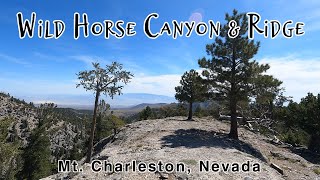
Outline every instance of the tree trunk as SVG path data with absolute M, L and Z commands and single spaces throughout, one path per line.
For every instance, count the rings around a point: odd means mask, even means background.
M 270 117 L 267 117 L 273 120 L 273 110 L 274 108 L 273 101 L 270 101 L 269 104 L 269 108 L 268 109 L 269 113 L 268 116 Z
M 232 46 L 233 51 L 232 58 L 232 66 L 231 75 L 232 75 L 231 79 L 231 83 L 230 102 L 231 119 L 231 123 L 229 137 L 233 139 L 238 139 L 237 122 L 237 110 L 236 112 L 237 106 L 237 102 L 236 95 L 237 97 L 236 84 L 236 63 L 236 49 L 234 43 Z
M 238 139 L 237 121 L 237 113 L 236 109 L 237 103 L 233 98 L 230 102 L 231 118 L 231 123 L 229 137 L 233 139 Z
M 189 105 L 189 111 L 188 120 L 192 120 L 192 104 L 194 103 L 190 102 Z
M 94 109 L 93 119 L 91 129 L 89 142 L 89 146 L 87 152 L 86 163 L 90 163 L 91 159 L 92 152 L 93 148 L 93 143 L 95 131 L 96 123 L 97 110 L 98 104 L 100 93 L 100 91 L 97 91 L 96 93 Z
M 117 128 L 113 128 L 114 132 L 114 137 L 117 133 Z

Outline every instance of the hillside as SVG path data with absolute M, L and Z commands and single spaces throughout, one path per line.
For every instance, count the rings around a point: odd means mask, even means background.
M 27 143 L 27 139 L 32 131 L 37 125 L 38 123 L 37 114 L 34 108 L 34 107 L 7 94 L 1 93 L 0 96 L 0 121 L 6 119 L 10 119 L 10 123 L 6 140 L 12 143 L 13 139 L 17 138 L 22 141 L 22 142 L 25 146 Z
M 163 172 L 150 172 L 146 173 L 130 172 L 129 173 L 123 172 L 118 173 L 106 172 L 95 173 L 91 171 L 91 167 L 88 163 L 80 166 L 84 171 L 80 173 L 60 174 L 53 175 L 44 179 L 56 179 L 64 177 L 75 179 L 169 179 L 242 179 L 250 180 L 251 179 L 316 179 L 320 166 L 312 163 L 319 157 L 314 156 L 310 158 L 304 154 L 299 155 L 292 152 L 299 152 L 284 146 L 273 143 L 271 139 L 250 131 L 244 128 L 239 128 L 239 141 L 231 140 L 227 138 L 227 134 L 230 124 L 209 118 L 195 119 L 195 121 L 185 121 L 185 117 L 175 117 L 171 118 L 141 121 L 126 125 L 114 138 L 109 137 L 101 141 L 95 148 L 93 159 L 98 160 L 106 160 L 114 163 L 119 162 L 126 163 L 134 161 L 148 163 L 156 163 L 161 160 L 164 163 L 182 163 L 192 171 L 167 173 Z M 218 163 L 221 168 L 223 164 L 231 163 L 229 164 L 238 163 L 242 165 L 249 162 L 251 168 L 258 162 L 261 172 L 244 172 L 231 172 L 231 168 L 226 172 L 221 171 L 215 172 L 199 172 L 199 160 L 207 161 L 211 164 Z M 269 165 L 278 165 L 283 172 L 283 175 Z
M 52 113 L 48 114 L 44 117 L 43 113 L 45 110 L 36 107 L 31 103 L 29 104 L 22 100 L 13 97 L 8 94 L 0 93 L 0 161 L 0 179 L 12 179 L 22 167 L 23 163 L 22 159 L 23 154 L 30 146 L 30 142 L 40 142 L 36 139 L 43 135 L 50 144 L 44 148 L 50 149 L 49 153 L 48 161 L 54 162 L 58 159 L 66 159 L 71 157 L 75 157 L 79 154 L 82 155 L 83 151 L 83 144 L 86 139 L 85 128 L 87 122 L 86 117 L 87 116 L 86 112 L 77 111 L 72 109 L 54 109 Z M 41 121 L 42 123 L 42 128 L 38 128 Z M 30 153 L 26 156 L 32 156 Z M 37 136 L 34 134 L 38 133 Z

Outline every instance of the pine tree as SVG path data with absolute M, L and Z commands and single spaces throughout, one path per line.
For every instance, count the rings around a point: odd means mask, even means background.
M 125 125 L 125 122 L 120 118 L 112 114 L 111 114 L 109 118 L 110 122 L 112 126 L 111 126 L 113 130 L 113 135 L 115 136 L 118 132 L 119 129 Z
M 139 117 L 140 115 L 140 120 L 146 120 L 151 117 L 153 113 L 151 108 L 148 106 L 140 112 Z
M 282 95 L 284 88 L 279 88 L 282 83 L 282 82 L 270 75 L 259 75 L 254 81 L 254 87 L 255 91 L 254 91 L 253 95 L 255 99 L 255 105 L 258 112 L 259 117 L 273 119 L 273 111 L 275 103 L 278 106 L 282 106 L 282 104 L 284 104 L 279 102 L 279 98 L 287 98 Z
M 313 93 L 308 93 L 307 97 L 302 98 L 300 103 L 299 106 L 298 112 L 293 112 L 292 115 L 296 115 L 299 119 L 300 123 L 299 123 L 301 128 L 303 129 L 311 135 L 310 140 L 308 147 L 311 150 L 315 152 L 320 152 L 320 118 L 319 120 L 320 114 L 320 94 L 316 95 L 311 94 Z
M 92 151 L 96 124 L 97 112 L 98 108 L 98 104 L 101 93 L 105 94 L 106 96 L 110 96 L 112 99 L 116 94 L 120 95 L 124 85 L 119 84 L 122 83 L 127 84 L 133 76 L 130 72 L 123 70 L 123 65 L 113 61 L 111 65 L 106 65 L 105 69 L 101 67 L 99 63 L 93 63 L 94 69 L 89 71 L 82 71 L 77 74 L 80 82 L 77 87 L 83 86 L 86 91 L 93 91 L 95 94 L 95 98 L 93 118 L 91 126 L 91 130 L 90 135 L 89 144 L 86 161 L 88 164 L 91 160 Z
M 46 128 L 50 122 L 52 122 L 56 116 L 55 111 L 57 106 L 53 103 L 46 103 L 41 105 L 37 110 L 37 114 L 39 119 L 38 127 L 34 129 L 30 137 L 29 136 L 29 141 L 28 145 L 24 150 L 22 155 L 23 161 L 23 166 L 21 171 L 16 176 L 22 179 L 39 179 L 47 176 L 51 174 L 53 169 L 53 165 L 50 160 L 51 156 L 50 143 Z
M 48 137 L 45 132 L 45 128 L 39 128 L 34 131 L 30 137 L 30 141 L 28 145 L 24 151 L 21 157 L 25 160 L 24 161 L 23 167 L 21 172 L 19 172 L 18 177 L 22 178 L 23 179 L 39 179 L 47 176 L 50 175 L 53 168 L 51 163 L 50 160 L 51 152 L 49 148 L 50 146 L 50 142 Z
M 238 139 L 237 122 L 237 103 L 242 100 L 247 100 L 249 95 L 253 92 L 254 88 L 253 84 L 256 77 L 262 73 L 269 69 L 269 65 L 260 65 L 255 61 L 251 59 L 257 54 L 260 44 L 260 43 L 253 40 L 249 40 L 247 35 L 248 27 L 247 16 L 243 13 L 239 14 L 235 9 L 232 15 L 226 14 L 225 19 L 228 22 L 221 28 L 220 37 L 215 38 L 215 42 L 206 46 L 206 52 L 212 58 L 203 58 L 198 61 L 201 68 L 205 68 L 202 75 L 206 77 L 206 82 L 210 85 L 215 95 L 215 98 L 220 99 L 224 99 L 228 101 L 228 105 L 231 115 L 231 126 L 229 136 L 231 138 Z M 235 20 L 240 28 L 239 35 L 233 39 L 228 36 L 229 27 L 228 24 L 231 20 Z
M 175 87 L 176 93 L 175 97 L 177 100 L 181 102 L 185 102 L 189 103 L 189 111 L 188 120 L 192 120 L 192 106 L 194 102 L 200 102 L 204 100 L 205 99 L 205 95 L 207 92 L 207 86 L 202 83 L 202 79 L 198 73 L 194 70 L 193 69 L 188 72 L 185 72 L 182 77 L 180 81 L 181 86 L 179 86 Z

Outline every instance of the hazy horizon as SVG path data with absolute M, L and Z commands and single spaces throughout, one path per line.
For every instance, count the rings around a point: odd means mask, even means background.
M 14 97 L 27 102 L 31 102 L 35 104 L 50 103 L 54 103 L 61 107 L 85 107 L 86 109 L 94 105 L 94 94 L 74 95 L 53 95 L 55 94 L 50 95 L 36 96 L 38 97 L 32 96 L 17 96 L 14 94 L 8 93 Z M 112 108 L 126 108 L 145 103 L 148 104 L 155 104 L 164 103 L 168 104 L 177 102 L 174 97 L 170 97 L 168 96 L 151 94 L 143 93 L 126 93 L 119 96 L 116 96 L 112 99 L 103 95 L 99 98 L 105 100 L 109 104 L 110 104 Z M 3 93 L 7 93 L 9 92 L 5 92 Z

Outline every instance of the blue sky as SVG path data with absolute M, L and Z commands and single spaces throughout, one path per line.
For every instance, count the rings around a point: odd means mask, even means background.
M 320 53 L 319 49 L 320 15 L 320 3 L 316 0 L 305 1 L 301 0 L 294 1 L 284 0 L 272 2 L 250 0 L 232 1 L 215 1 L 211 0 L 199 1 L 169 1 L 165 0 L 159 1 L 65 1 L 60 0 L 54 1 L 20 1 L 14 0 L 2 2 L 0 9 L 0 21 L 1 25 L 0 34 L 0 91 L 8 92 L 16 96 L 37 102 L 48 101 L 54 101 L 61 104 L 68 104 L 68 97 L 63 100 L 53 99 L 57 95 L 65 97 L 88 94 L 82 89 L 75 89 L 77 72 L 90 68 L 90 62 L 97 61 L 106 64 L 115 61 L 123 63 L 125 68 L 133 72 L 136 76 L 129 85 L 125 87 L 124 93 L 144 93 L 162 95 L 174 97 L 174 87 L 178 85 L 181 74 L 191 69 L 200 69 L 196 60 L 206 55 L 205 45 L 214 41 L 205 36 L 197 36 L 194 32 L 190 38 L 180 37 L 175 40 L 171 37 L 165 35 L 153 40 L 147 38 L 143 32 L 143 22 L 147 15 L 154 12 L 158 13 L 160 17 L 152 22 L 151 28 L 155 32 L 159 31 L 163 22 L 175 20 L 179 21 L 188 21 L 194 13 L 201 14 L 202 21 L 206 22 L 210 20 L 224 22 L 225 12 L 231 13 L 234 8 L 242 12 L 258 12 L 262 18 L 270 20 L 275 19 L 282 23 L 287 20 L 305 22 L 305 35 L 288 39 L 281 37 L 272 40 L 264 38 L 260 35 L 256 35 L 255 39 L 261 41 L 261 47 L 255 59 L 263 63 L 268 63 L 272 66 L 268 73 L 283 81 L 287 91 L 287 95 L 293 96 L 294 100 L 298 100 L 309 92 L 320 93 Z M 73 39 L 73 16 L 74 12 L 87 13 L 90 23 L 106 20 L 122 20 L 126 22 L 136 22 L 135 30 L 137 34 L 132 37 L 125 37 L 121 39 L 110 38 L 105 40 L 103 36 L 95 37 L 91 34 L 89 38 L 80 37 L 77 41 Z M 36 12 L 39 19 L 48 20 L 62 19 L 66 25 L 66 30 L 61 38 L 46 40 L 35 37 L 31 39 L 27 38 L 20 40 L 16 20 L 16 14 L 21 11 L 25 18 L 30 18 L 31 12 Z

